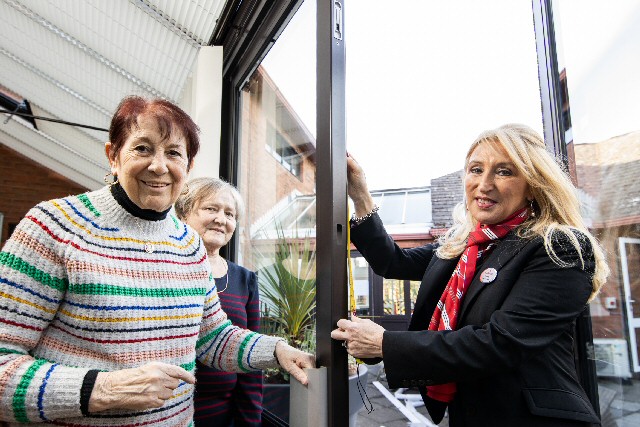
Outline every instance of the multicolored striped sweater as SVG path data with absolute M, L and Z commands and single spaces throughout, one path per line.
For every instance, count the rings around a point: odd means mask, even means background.
M 116 202 L 109 187 L 96 191 L 41 203 L 28 212 L 0 253 L 0 420 L 11 426 L 28 424 L 68 426 L 188 426 L 192 424 L 194 386 L 182 383 L 162 408 L 143 411 L 114 410 L 83 416 L 81 409 L 81 389 L 86 373 L 96 369 L 109 371 L 140 366 L 153 360 L 174 364 L 193 372 L 196 360 L 225 371 L 245 372 L 277 366 L 274 351 L 277 338 L 262 335 L 232 326 L 221 307 L 204 248 L 198 234 L 170 214 L 160 221 L 146 221 L 131 215 Z
M 194 400 L 195 410 L 194 422 L 196 426 L 211 426 L 258 427 L 262 425 L 262 372 L 255 372 L 238 374 L 220 371 L 214 368 L 204 366 L 198 363 L 196 372 L 197 386 Z M 256 331 L 260 328 L 259 292 L 256 273 L 255 273 L 232 262 L 228 262 L 228 276 L 215 279 L 223 309 L 234 325 Z

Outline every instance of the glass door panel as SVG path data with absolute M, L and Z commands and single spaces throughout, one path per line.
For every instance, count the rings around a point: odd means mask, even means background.
M 402 7 L 390 7 L 388 2 L 377 0 L 350 0 L 345 8 L 345 33 L 348 46 L 346 84 L 347 148 L 363 167 L 371 191 L 387 231 L 403 249 L 431 243 L 452 225 L 452 210 L 462 199 L 461 171 L 468 147 L 482 131 L 508 123 L 523 123 L 543 134 L 533 14 L 530 2 L 496 1 L 480 2 L 469 0 L 455 2 L 414 0 L 401 1 Z M 382 312 L 375 312 L 379 300 L 374 302 L 374 320 L 384 326 L 406 330 L 420 283 L 372 280 L 372 294 L 374 301 L 380 295 L 384 301 Z M 380 32 L 385 28 L 393 28 L 392 32 Z
M 267 55 L 248 80 L 240 94 L 241 102 L 238 174 L 238 187 L 246 202 L 247 214 L 239 226 L 238 259 L 240 264 L 258 273 L 263 333 L 285 337 L 290 344 L 315 353 L 316 217 L 315 57 L 315 1 L 304 1 Z M 288 381 L 288 376 L 277 370 L 264 371 L 264 407 L 285 421 L 289 419 L 288 394 L 282 397 L 278 391 Z
M 462 0 L 453 2 L 445 1 L 405 0 L 398 2 L 375 0 L 349 0 L 345 6 L 345 31 L 347 43 L 346 106 L 348 151 L 362 166 L 387 231 L 400 247 L 407 248 L 432 243 L 452 225 L 452 210 L 462 199 L 461 171 L 466 153 L 473 140 L 484 130 L 515 122 L 526 124 L 542 135 L 543 131 L 535 36 L 531 2 Z M 372 277 L 372 293 L 375 321 L 388 330 L 406 330 L 420 283 L 397 280 L 381 280 Z M 427 188 L 422 194 L 415 193 L 416 188 Z
M 640 59 L 637 54 L 640 49 L 640 6 L 637 1 L 622 0 L 608 3 L 604 9 L 602 2 L 590 1 L 553 0 L 553 10 L 558 56 L 558 71 L 563 94 L 562 103 L 565 143 L 571 171 L 584 207 L 583 213 L 589 227 L 604 247 L 611 274 L 607 282 L 590 306 L 595 360 L 603 425 L 631 425 L 638 422 L 628 417 L 627 411 L 637 407 L 637 395 L 640 385 L 637 380 L 640 369 L 638 362 L 639 296 L 640 182 L 637 178 L 640 174 L 640 106 L 636 101 L 640 95 Z

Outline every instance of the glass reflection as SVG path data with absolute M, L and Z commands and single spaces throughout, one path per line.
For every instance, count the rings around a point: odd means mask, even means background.
M 315 353 L 315 295 L 316 261 L 315 253 L 316 219 L 315 177 L 316 173 L 315 104 L 315 2 L 304 2 L 263 61 L 250 77 L 239 94 L 241 101 L 238 177 L 238 187 L 246 201 L 247 209 L 246 218 L 238 228 L 239 235 L 238 258 L 241 264 L 257 272 L 260 290 L 262 332 L 281 336 L 294 346 Z M 264 371 L 263 408 L 285 421 L 289 419 L 288 376 L 278 369 Z
M 605 247 L 612 274 L 600 294 L 591 304 L 594 344 L 593 351 L 599 383 L 598 387 L 603 426 L 638 425 L 640 414 L 637 398 L 640 387 L 637 380 L 639 372 L 640 288 L 640 183 L 635 177 L 640 176 L 640 129 L 637 119 L 640 115 L 640 107 L 636 101 L 640 95 L 640 59 L 637 54 L 640 48 L 640 5 L 634 1 L 619 1 L 602 8 L 602 2 L 555 0 L 554 9 L 560 79 L 563 86 L 563 111 L 566 145 L 573 177 L 579 188 L 589 227 Z

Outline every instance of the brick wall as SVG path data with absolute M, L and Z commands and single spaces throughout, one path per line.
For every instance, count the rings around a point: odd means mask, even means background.
M 0 239 L 0 246 L 3 246 L 9 235 L 9 227 L 18 223 L 28 211 L 32 207 L 41 201 L 85 192 L 87 189 L 44 167 L 0 143 L 0 210 L 4 215 L 4 219 Z
M 578 187 L 593 198 L 592 231 L 603 246 L 611 273 L 601 292 L 591 306 L 593 333 L 594 338 L 617 338 L 628 339 L 629 332 L 625 311 L 628 300 L 638 300 L 640 295 L 640 269 L 638 269 L 638 253 L 626 255 L 630 257 L 628 264 L 631 281 L 631 295 L 626 295 L 622 274 L 622 261 L 619 248 L 619 237 L 640 238 L 640 186 L 636 178 L 640 171 L 640 132 L 633 132 L 596 143 L 575 145 L 574 149 Z M 618 306 L 609 310 L 604 307 L 607 298 L 615 298 Z
M 265 75 L 259 72 L 254 75 L 251 81 L 250 91 L 243 92 L 240 153 L 239 188 L 245 199 L 247 210 L 245 226 L 249 227 L 252 223 L 270 211 L 273 206 L 296 190 L 303 194 L 315 194 L 315 164 L 311 157 L 311 152 L 306 152 L 301 168 L 301 177 L 296 177 L 284 168 L 264 147 L 267 140 L 268 121 L 272 123 L 272 129 L 278 128 L 280 124 L 277 118 L 289 113 L 283 109 L 276 112 L 276 108 L 285 102 L 269 80 L 265 81 Z
M 304 133 L 301 125 L 297 123 L 297 117 L 275 85 L 270 79 L 264 70 L 260 67 L 250 80 L 248 85 L 242 93 L 242 108 L 240 124 L 240 140 L 238 151 L 240 161 L 238 169 L 238 187 L 245 200 L 246 214 L 239 224 L 237 233 L 243 253 L 241 255 L 243 265 L 248 268 L 255 269 L 253 257 L 260 249 L 254 251 L 259 242 L 251 240 L 250 231 L 251 226 L 270 219 L 276 213 L 274 206 L 283 209 L 278 204 L 284 201 L 295 191 L 305 195 L 315 195 L 315 148 L 304 143 Z M 265 146 L 275 135 L 271 134 L 276 131 L 286 135 L 298 153 L 304 154 L 304 160 L 300 166 L 301 174 L 297 177 L 283 167 L 275 157 Z
M 611 270 L 611 274 L 598 297 L 600 304 L 604 304 L 605 297 L 615 297 L 617 302 L 617 308 L 604 311 L 592 309 L 593 335 L 597 338 L 619 338 L 628 339 L 628 330 L 626 310 L 628 300 L 638 301 L 640 297 L 640 258 L 637 245 L 627 245 L 627 265 L 630 281 L 631 296 L 625 293 L 624 285 L 622 260 L 619 245 L 621 237 L 640 239 L 640 223 L 618 227 L 612 227 L 601 230 L 595 230 L 594 233 L 605 251 L 607 262 Z M 603 313 L 601 317 L 593 314 L 594 313 Z M 636 316 L 637 318 L 637 306 L 634 305 Z

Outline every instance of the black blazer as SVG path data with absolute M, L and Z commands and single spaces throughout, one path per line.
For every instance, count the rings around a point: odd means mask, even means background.
M 578 380 L 573 350 L 575 320 L 584 309 L 592 289 L 592 275 L 595 264 L 588 240 L 581 233 L 575 232 L 582 244 L 585 266 L 584 270 L 576 252 L 565 236 L 554 239 L 553 246 L 559 258 L 575 266 L 562 268 L 552 261 L 539 238 L 526 240 L 509 233 L 476 268 L 476 275 L 464 297 L 455 331 L 426 331 L 435 307 L 458 261 L 441 259 L 435 255 L 436 246 L 428 245 L 411 249 L 400 249 L 387 234 L 379 217 L 375 216 L 350 230 L 352 241 L 376 273 L 386 278 L 422 280 L 408 332 L 385 331 L 383 339 L 383 359 L 388 383 L 391 388 L 418 386 L 434 423 L 441 422 L 447 404 L 427 398 L 425 386 L 449 382 L 457 382 L 457 394 L 449 406 L 450 427 L 469 426 L 581 426 L 600 422 Z M 481 283 L 479 274 L 489 268 L 495 269 L 498 275 L 491 283 Z

